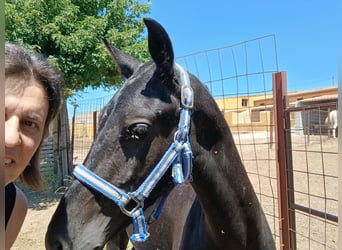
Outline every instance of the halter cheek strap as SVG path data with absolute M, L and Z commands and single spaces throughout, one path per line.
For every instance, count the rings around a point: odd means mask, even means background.
M 186 180 L 192 180 L 192 152 L 190 143 L 188 138 L 190 129 L 191 119 L 191 113 L 193 106 L 193 91 L 190 85 L 190 81 L 188 73 L 179 65 L 175 64 L 179 72 L 182 87 L 181 92 L 181 111 L 179 124 L 173 142 L 162 158 L 145 180 L 134 192 L 127 193 L 98 176 L 80 163 L 73 170 L 74 177 L 84 184 L 94 189 L 113 201 L 119 206 L 123 213 L 132 218 L 134 228 L 134 232 L 130 239 L 134 242 L 144 242 L 149 236 L 143 211 L 144 201 L 149 195 L 153 189 L 171 165 L 173 165 L 172 173 L 174 184 L 182 183 Z M 153 217 L 157 219 L 161 212 L 165 199 L 162 199 Z M 128 210 L 126 206 L 133 201 L 136 204 L 133 209 Z

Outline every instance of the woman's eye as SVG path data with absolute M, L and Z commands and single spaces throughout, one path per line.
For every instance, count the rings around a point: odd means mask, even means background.
M 144 123 L 138 123 L 140 124 L 135 124 L 129 127 L 128 130 L 128 137 L 132 138 L 133 139 L 141 139 L 148 135 L 149 131 L 149 125 Z
M 23 123 L 22 121 L 23 125 L 27 126 L 25 127 L 36 128 L 37 126 L 37 124 L 31 121 L 23 121 Z

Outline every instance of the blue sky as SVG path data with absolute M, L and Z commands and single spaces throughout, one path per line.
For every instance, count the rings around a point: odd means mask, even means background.
M 279 71 L 287 71 L 288 91 L 305 90 L 333 86 L 337 86 L 338 72 L 338 64 L 341 57 L 342 39 L 342 20 L 341 16 L 342 10 L 342 1 L 335 0 L 325 1 L 321 0 L 301 1 L 290 0 L 286 1 L 266 0 L 253 1 L 241 0 L 237 1 L 221 0 L 204 1 L 200 0 L 181 0 L 163 1 L 152 0 L 150 16 L 162 24 L 167 31 L 173 43 L 175 55 L 177 57 L 200 51 L 222 47 L 269 34 L 274 34 L 276 38 Z M 110 95 L 114 92 L 106 93 L 102 89 L 88 90 L 79 99 L 91 99 Z
M 342 41 L 342 10 L 340 1 L 336 0 L 326 1 L 319 0 L 305 1 L 296 1 L 292 0 L 282 1 L 270 0 L 248 1 L 244 0 L 240 1 L 218 0 L 205 1 L 199 0 L 175 0 L 171 1 L 152 1 L 151 10 L 151 17 L 159 21 L 167 30 L 173 42 L 175 54 L 179 56 L 190 53 L 224 46 L 270 34 L 276 34 L 279 70 L 287 71 L 288 90 L 299 90 L 317 88 L 333 85 L 337 86 L 338 60 L 341 55 Z

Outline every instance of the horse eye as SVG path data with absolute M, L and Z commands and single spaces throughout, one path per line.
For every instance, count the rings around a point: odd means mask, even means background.
M 137 123 L 139 124 L 134 124 L 130 126 L 128 130 L 129 132 L 130 138 L 135 139 L 141 139 L 147 135 L 149 131 L 149 125 L 144 123 Z

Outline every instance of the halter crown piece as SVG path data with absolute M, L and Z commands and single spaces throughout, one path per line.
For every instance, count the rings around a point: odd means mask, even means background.
M 81 164 L 77 164 L 73 171 L 74 177 L 84 184 L 94 189 L 113 201 L 119 206 L 123 213 L 133 219 L 134 232 L 130 237 L 133 242 L 144 242 L 149 236 L 143 211 L 144 201 L 149 195 L 158 182 L 162 177 L 172 163 L 173 166 L 172 173 L 174 184 L 183 183 L 187 180 L 192 180 L 192 151 L 188 136 L 190 131 L 191 115 L 194 100 L 193 91 L 190 85 L 190 81 L 188 73 L 179 65 L 175 64 L 179 72 L 182 87 L 181 92 L 181 113 L 177 131 L 176 131 L 173 142 L 159 162 L 141 185 L 135 191 L 127 193 L 98 176 Z M 163 199 L 154 217 L 157 219 L 161 212 L 165 199 Z M 136 204 L 135 208 L 129 210 L 125 207 L 133 200 Z

